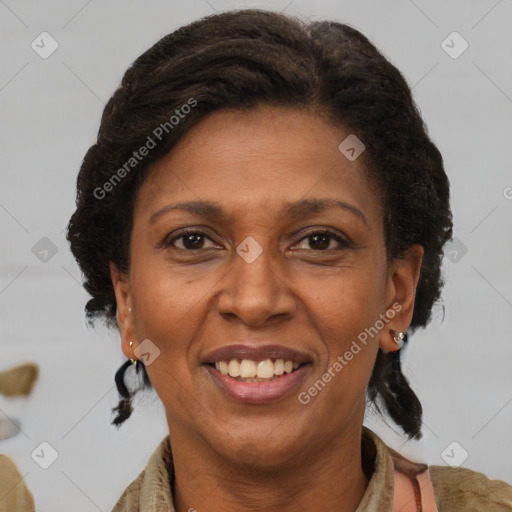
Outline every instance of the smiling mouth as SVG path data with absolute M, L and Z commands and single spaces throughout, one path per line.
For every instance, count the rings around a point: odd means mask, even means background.
M 294 372 L 308 363 L 301 364 L 290 360 L 268 358 L 263 360 L 239 359 L 234 358 L 229 360 L 222 360 L 206 364 L 215 369 L 220 373 L 242 382 L 267 382 L 274 381 Z

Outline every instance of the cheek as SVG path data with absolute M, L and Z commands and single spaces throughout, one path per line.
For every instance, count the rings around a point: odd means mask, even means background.
M 357 395 L 363 392 L 370 377 L 378 348 L 380 322 L 376 324 L 384 310 L 384 282 L 377 266 L 365 266 L 363 272 L 354 268 L 322 283 L 322 293 L 311 295 L 308 302 L 311 314 L 316 318 L 317 327 L 325 348 L 325 356 L 320 363 L 319 373 L 328 372 L 331 377 L 326 377 L 331 383 L 332 390 L 337 389 L 330 398 L 337 401 L 339 396 L 346 396 L 349 388 L 351 394 Z
M 166 266 L 137 262 L 144 272 L 134 272 L 132 278 L 132 291 L 134 299 L 134 308 L 137 312 L 135 324 L 137 339 L 141 341 L 148 339 L 157 347 L 160 352 L 158 357 L 147 369 L 150 380 L 159 396 L 177 393 L 179 389 L 187 389 L 190 385 L 190 373 L 188 369 L 188 362 L 190 343 L 200 324 L 200 311 L 204 309 L 205 293 L 211 286 L 205 281 L 193 285 L 189 276 L 184 276 L 177 273 L 172 274 Z M 134 269 L 136 262 L 132 262 Z
M 372 338 L 366 330 L 373 325 L 380 312 L 375 300 L 372 304 L 372 299 L 359 288 L 352 289 L 346 288 L 341 297 L 323 304 L 322 323 L 319 328 L 325 345 L 325 356 L 320 363 L 314 377 L 304 391 L 310 396 L 315 398 L 318 412 L 328 410 L 331 418 L 325 428 L 336 428 L 353 414 L 359 414 L 364 406 L 367 386 L 371 375 L 378 349 L 378 335 Z
M 135 309 L 140 312 L 138 326 L 139 334 L 148 337 L 152 336 L 164 343 L 168 340 L 180 339 L 179 333 L 188 332 L 188 327 L 201 308 L 207 298 L 207 291 L 213 286 L 212 275 L 201 274 L 201 279 L 197 279 L 197 275 L 182 268 L 174 269 L 162 258 L 152 258 L 141 256 L 135 256 L 132 261 L 133 270 L 131 278 Z
M 332 340 L 334 346 L 339 346 L 340 350 L 351 340 L 347 339 L 355 337 L 364 329 L 374 325 L 380 314 L 384 312 L 384 282 L 379 272 L 370 270 L 368 265 L 360 269 L 353 267 L 349 269 L 344 269 L 335 276 L 320 282 L 312 280 L 308 283 L 304 282 L 302 286 L 303 290 L 311 289 L 316 290 L 320 289 L 322 293 L 309 294 L 308 303 L 311 310 L 329 334 L 328 338 Z

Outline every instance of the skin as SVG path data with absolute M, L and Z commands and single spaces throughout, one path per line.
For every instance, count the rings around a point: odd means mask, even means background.
M 125 276 L 111 263 L 111 274 L 117 300 L 122 349 L 126 357 L 135 357 L 129 345 L 149 338 L 161 352 L 146 370 L 165 407 L 175 465 L 175 505 L 178 512 L 194 508 L 202 512 L 236 510 L 318 510 L 355 511 L 369 483 L 362 470 L 360 446 L 366 391 L 379 346 L 389 352 L 399 349 L 392 339 L 391 329 L 405 331 L 410 323 L 423 252 L 422 246 L 413 246 L 403 259 L 387 262 L 384 241 L 382 207 L 377 190 L 365 175 L 363 156 L 351 162 L 337 149 L 350 131 L 331 125 L 313 112 L 261 105 L 250 112 L 227 110 L 215 112 L 190 129 L 170 153 L 154 165 L 136 197 L 131 245 L 131 267 Z M 252 405 L 233 401 L 216 386 L 200 363 L 208 351 L 230 344 L 236 340 L 275 343 L 306 352 L 313 361 L 299 389 L 276 403 Z M 368 344 L 306 405 L 299 403 L 297 393 L 308 390 L 350 347 L 352 341 L 397 302 L 402 308 Z M 331 208 L 298 219 L 280 214 L 283 204 L 306 198 L 336 198 L 360 210 L 365 220 L 347 209 Z M 211 218 L 172 209 L 150 224 L 152 214 L 169 204 L 189 200 L 217 201 L 225 211 L 226 218 Z M 250 235 L 264 250 L 254 262 L 248 264 L 235 250 Z M 311 238 L 311 230 L 328 228 L 351 241 L 348 248 L 327 237 L 328 250 Z M 195 250 L 177 235 L 180 228 L 201 226 L 207 233 Z M 175 245 L 161 246 L 166 237 Z

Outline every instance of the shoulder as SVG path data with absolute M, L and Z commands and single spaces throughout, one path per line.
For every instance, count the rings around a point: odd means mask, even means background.
M 33 512 L 35 509 L 34 499 L 32 494 L 25 484 L 24 478 L 11 458 L 4 454 L 0 454 L 0 511 L 18 511 Z M 16 487 L 16 492 L 11 491 Z
M 483 474 L 466 468 L 454 468 L 434 465 L 429 467 L 430 476 L 434 490 L 439 512 L 468 512 L 484 510 L 488 512 L 503 512 L 512 510 L 512 486 L 501 480 L 492 480 Z
M 124 491 L 112 510 L 112 512 L 130 512 L 134 510 L 139 510 L 139 505 L 140 495 L 142 483 L 144 479 L 145 470 L 142 470 L 135 480 L 133 480 L 130 484 Z
M 174 473 L 169 434 L 159 444 L 154 451 L 147 462 L 146 466 L 124 491 L 112 510 L 112 512 L 132 512 L 136 511 L 153 512 L 164 510 L 173 511 L 172 502 L 172 493 L 170 483 Z M 155 508 L 157 503 L 160 508 Z

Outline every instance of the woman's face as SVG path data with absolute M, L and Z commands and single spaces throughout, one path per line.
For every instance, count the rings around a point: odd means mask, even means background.
M 382 205 L 363 168 L 363 156 L 351 161 L 337 148 L 351 132 L 332 126 L 314 114 L 280 107 L 261 106 L 251 112 L 217 111 L 188 131 L 171 153 L 156 163 L 137 195 L 131 241 L 131 267 L 128 275 L 122 275 L 112 265 L 123 351 L 127 357 L 135 357 L 128 344 L 135 348 L 145 340 L 136 356 L 144 361 L 153 386 L 165 406 L 171 437 L 195 447 L 201 445 L 230 460 L 241 462 L 247 458 L 269 465 L 289 462 L 330 447 L 347 433 L 361 428 L 365 404 L 365 393 L 379 346 L 387 350 L 397 350 L 390 329 L 405 330 L 410 322 L 422 253 L 419 246 L 404 259 L 387 264 L 383 232 Z M 242 380 L 235 375 L 240 371 L 249 376 Z M 299 367 L 290 373 L 290 361 Z

